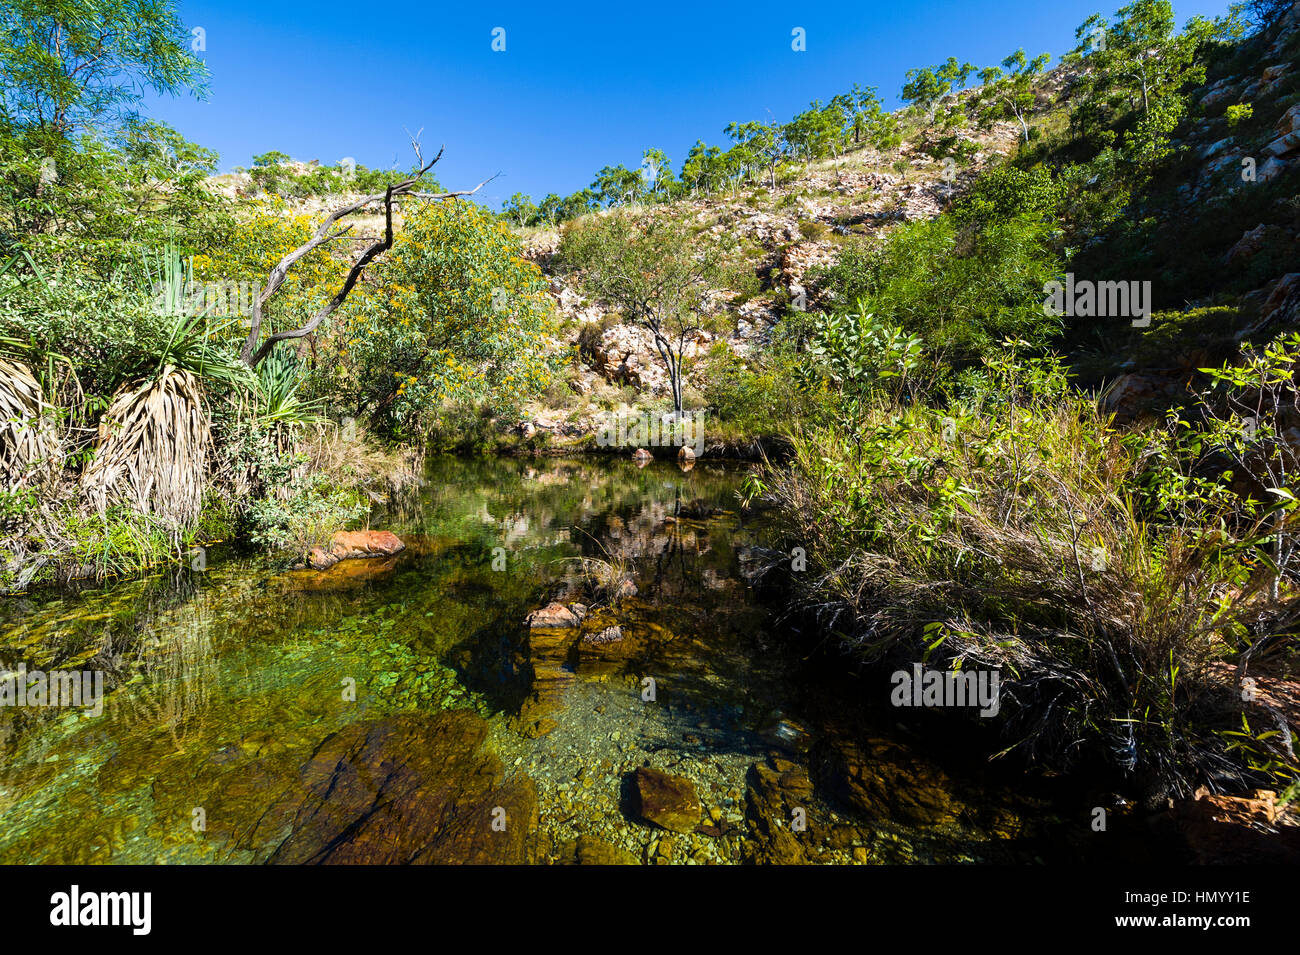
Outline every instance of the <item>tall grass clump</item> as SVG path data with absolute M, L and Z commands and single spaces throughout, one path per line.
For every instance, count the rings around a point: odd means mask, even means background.
M 1242 515 L 1205 489 L 1217 485 L 1204 477 L 1174 482 L 1167 464 L 1181 429 L 1122 435 L 1051 358 L 1024 360 L 1010 347 L 985 359 L 983 374 L 963 375 L 964 385 L 947 404 L 904 403 L 880 393 L 855 400 L 843 423 L 806 429 L 795 436 L 792 461 L 758 476 L 758 489 L 779 505 L 791 543 L 806 548 L 807 573 L 793 575 L 797 606 L 868 661 L 1001 671 L 1001 718 L 1008 747 L 1058 767 L 1103 765 L 1128 777 L 1149 796 L 1189 792 L 1202 781 L 1239 785 L 1255 777 L 1261 760 L 1245 761 L 1224 730 L 1241 730 L 1241 694 L 1222 671 L 1286 614 L 1293 597 L 1274 598 L 1267 539 L 1278 528 L 1276 511 Z M 1294 763 L 1281 733 L 1252 734 L 1252 744 L 1272 767 Z

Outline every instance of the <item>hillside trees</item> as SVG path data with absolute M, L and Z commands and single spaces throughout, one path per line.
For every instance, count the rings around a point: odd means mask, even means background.
M 671 197 L 675 183 L 671 162 L 663 150 L 652 147 L 644 150 L 639 172 L 642 178 L 644 193 L 649 201 L 661 201 Z
M 926 117 L 927 125 L 933 125 L 940 105 L 954 92 L 964 88 L 974 68 L 970 63 L 959 62 L 955 57 L 949 57 L 942 65 L 907 70 L 905 84 L 902 90 L 902 99 L 922 112 Z
M 1134 114 L 1134 124 L 1126 139 L 1127 149 L 1139 157 L 1156 158 L 1161 154 L 1162 144 L 1187 112 L 1186 88 L 1205 79 L 1204 47 L 1241 32 L 1242 27 L 1236 13 L 1214 23 L 1202 17 L 1191 18 L 1182 32 L 1177 31 L 1172 4 L 1167 0 L 1136 0 L 1117 11 L 1112 20 L 1094 13 L 1074 31 L 1079 44 L 1063 60 L 1084 69 L 1079 84 L 1081 100 L 1071 119 L 1084 134 L 1116 122 L 1127 114 Z
M 776 171 L 779 164 L 789 153 L 791 145 L 787 138 L 785 126 L 774 120 L 766 123 L 751 121 L 743 123 L 733 122 L 726 127 L 725 132 L 731 138 L 760 164 L 769 170 L 770 188 L 776 191 Z
M 515 225 L 521 228 L 531 223 L 538 214 L 538 207 L 534 204 L 529 196 L 521 192 L 516 192 L 507 200 L 503 203 L 502 214 Z
M 980 71 L 979 76 L 983 85 L 980 91 L 980 101 L 984 109 L 984 119 L 999 118 L 1006 116 L 1014 117 L 1021 125 L 1023 142 L 1029 142 L 1029 129 L 1026 117 L 1033 109 L 1035 102 L 1035 84 L 1051 57 L 1046 52 L 1030 60 L 1021 48 L 1003 60 L 1001 67 L 992 66 Z
M 613 166 L 606 166 L 599 170 L 590 188 L 601 206 L 609 208 L 634 202 L 645 190 L 646 184 L 639 172 L 629 169 L 621 164 Z

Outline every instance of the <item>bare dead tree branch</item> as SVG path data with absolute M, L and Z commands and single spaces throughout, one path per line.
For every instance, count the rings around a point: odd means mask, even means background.
M 388 186 L 384 192 L 365 196 L 330 213 L 306 242 L 283 257 L 270 272 L 265 286 L 253 302 L 249 331 L 240 353 L 241 360 L 251 368 L 256 368 L 278 342 L 306 337 L 315 331 L 325 319 L 340 307 L 371 262 L 393 246 L 393 202 L 398 199 L 442 200 L 472 195 L 492 180 L 486 180 L 472 189 L 440 193 L 424 193 L 416 191 L 417 186 L 442 157 L 445 146 L 428 163 L 424 162 L 417 135 L 411 141 L 417 160 L 417 172 L 404 181 Z M 384 203 L 385 229 L 383 238 L 375 238 L 349 271 L 341 287 L 329 301 L 301 327 L 276 332 L 259 345 L 265 305 L 282 287 L 290 270 L 296 263 L 319 247 L 347 236 L 353 228 L 351 224 L 332 232 L 338 221 L 380 202 Z

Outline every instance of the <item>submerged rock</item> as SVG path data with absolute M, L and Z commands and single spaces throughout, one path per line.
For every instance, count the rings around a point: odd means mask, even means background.
M 742 847 L 742 858 L 749 864 L 802 864 L 809 862 L 803 833 L 796 834 L 792 828 L 798 809 L 806 815 L 813 786 L 806 770 L 789 761 L 773 758 L 766 764 L 753 764 L 747 773 L 746 810 L 749 836 Z
M 818 782 L 842 801 L 876 818 L 925 827 L 954 823 L 964 808 L 952 795 L 953 785 L 946 773 L 919 753 L 894 740 L 877 738 L 865 740 L 862 744 L 845 739 L 816 747 L 814 764 Z
M 670 831 L 687 832 L 693 830 L 700 821 L 701 807 L 694 785 L 690 780 L 649 767 L 642 766 L 633 773 L 632 780 L 635 813 L 645 820 Z
M 312 549 L 307 556 L 307 565 L 316 570 L 326 570 L 343 560 L 391 556 L 403 550 L 405 545 L 396 535 L 388 531 L 342 531 L 335 533 L 328 549 L 317 547 Z
M 504 780 L 500 761 L 482 748 L 487 723 L 471 711 L 461 710 L 430 715 L 416 714 L 353 724 L 323 740 L 291 786 L 264 813 L 247 839 L 253 846 L 280 837 L 269 862 L 293 864 L 383 864 L 522 863 L 530 861 L 531 836 L 537 825 L 537 799 L 531 779 Z
M 605 628 L 597 633 L 589 633 L 583 636 L 583 643 L 588 644 L 602 644 L 621 641 L 623 640 L 623 633 L 620 626 L 615 625 Z
M 628 852 L 592 836 L 584 835 L 562 846 L 556 864 L 597 865 L 638 865 L 638 860 Z

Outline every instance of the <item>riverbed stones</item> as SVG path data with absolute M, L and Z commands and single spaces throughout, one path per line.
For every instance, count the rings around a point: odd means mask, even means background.
M 691 780 L 647 766 L 641 766 L 631 775 L 633 811 L 637 816 L 666 830 L 683 833 L 692 831 L 700 821 L 701 807 L 694 784 Z

